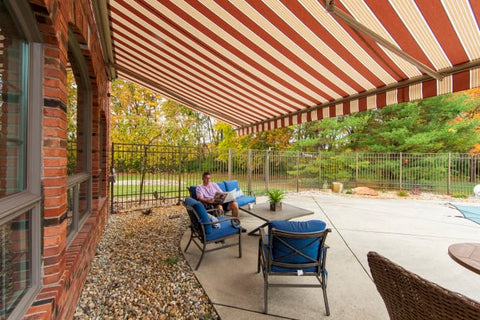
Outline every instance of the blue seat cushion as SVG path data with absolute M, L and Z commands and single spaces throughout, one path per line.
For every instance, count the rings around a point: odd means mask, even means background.
M 311 232 L 323 231 L 326 227 L 326 222 L 319 220 L 297 221 L 274 220 L 269 222 L 269 229 L 274 228 L 278 230 L 290 232 L 304 233 Z
M 229 181 L 224 181 L 225 185 L 225 191 L 231 191 L 237 189 L 235 190 L 240 190 L 238 185 L 238 181 L 236 180 L 231 180 Z
M 190 186 L 188 189 L 190 194 L 190 198 L 191 197 L 196 200 L 198 200 L 197 197 L 196 192 L 196 188 L 198 187 L 194 186 Z
M 185 205 L 190 206 L 196 211 L 200 219 L 200 222 L 210 222 L 210 219 L 204 206 L 201 202 L 190 197 L 186 197 L 188 198 L 185 198 Z M 205 234 L 207 235 L 211 233 L 212 231 L 212 225 L 206 225 L 204 226 L 205 230 Z
M 219 182 L 217 184 L 222 191 L 225 192 L 227 191 L 225 184 L 225 182 L 223 181 Z
M 299 233 L 304 233 L 321 231 L 326 228 L 326 223 L 320 220 L 312 220 L 308 221 L 271 221 L 269 224 L 269 235 L 272 228 L 283 231 Z M 276 239 L 274 239 L 271 250 L 272 260 L 283 263 L 296 264 L 311 263 L 312 261 L 299 254 L 290 255 L 293 251 L 284 244 Z M 284 237 L 286 238 L 280 238 L 294 248 L 300 249 L 313 243 L 315 243 L 302 251 L 301 252 L 315 260 L 319 259 L 318 255 L 320 242 L 316 238 L 302 239 L 292 239 Z M 297 272 L 298 269 L 303 269 L 304 272 L 317 272 L 316 267 L 304 268 L 287 268 L 275 266 L 272 266 L 272 271 L 279 272 Z
M 239 207 L 241 207 L 250 203 L 255 203 L 256 201 L 255 197 L 249 196 L 241 196 L 237 198 L 236 197 L 236 202 L 237 202 Z
M 209 241 L 213 241 L 233 234 L 237 234 L 239 233 L 239 229 L 234 228 L 232 225 L 230 220 L 225 220 L 223 219 L 225 218 L 219 217 L 220 228 L 216 228 L 212 229 L 212 233 L 206 234 L 206 240 Z

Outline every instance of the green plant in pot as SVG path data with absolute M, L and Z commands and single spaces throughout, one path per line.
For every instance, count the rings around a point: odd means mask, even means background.
M 282 200 L 284 199 L 285 195 L 284 191 L 277 189 L 273 189 L 269 191 L 268 192 L 268 197 L 270 205 L 270 210 L 273 211 L 280 211 L 282 208 Z

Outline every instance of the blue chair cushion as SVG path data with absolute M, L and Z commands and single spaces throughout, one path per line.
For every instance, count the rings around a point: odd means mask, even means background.
M 200 220 L 200 222 L 210 222 L 210 218 L 209 218 L 206 210 L 204 205 L 201 202 L 190 197 L 186 197 L 188 198 L 185 198 L 185 205 L 193 207 L 199 216 Z M 212 225 L 206 225 L 204 226 L 205 230 L 205 234 L 207 235 L 211 233 L 212 231 Z
M 255 197 L 249 196 L 241 196 L 237 198 L 236 197 L 236 202 L 237 202 L 239 207 L 241 207 L 250 203 L 255 203 L 256 201 Z
M 299 233 L 304 233 L 320 231 L 324 230 L 326 227 L 326 223 L 320 220 L 311 220 L 309 221 L 271 221 L 269 224 L 269 235 L 272 228 L 283 231 Z M 279 241 L 274 240 L 272 245 L 271 252 L 273 260 L 284 263 L 294 264 L 311 263 L 311 261 L 301 255 L 297 254 L 287 256 L 292 253 L 292 250 Z M 298 249 L 302 248 L 314 242 L 316 239 L 296 239 L 284 238 L 283 240 L 291 246 Z M 318 257 L 320 241 L 318 241 L 311 246 L 301 252 L 315 260 L 318 260 Z M 296 272 L 297 270 L 302 268 L 285 268 L 276 266 L 272 266 L 272 271 L 279 272 Z M 308 268 L 303 268 L 304 272 L 315 272 L 317 271 L 315 267 Z
M 223 181 L 219 182 L 217 184 L 222 191 L 225 192 L 227 191 L 225 184 L 225 182 Z
M 196 194 L 196 188 L 198 187 L 194 186 L 190 186 L 188 189 L 190 194 L 190 198 L 191 197 L 196 200 L 198 200 Z
M 229 181 L 224 181 L 225 185 L 225 191 L 231 191 L 237 189 L 235 190 L 240 190 L 238 185 L 238 181 L 236 180 L 231 180 Z
M 274 228 L 278 230 L 290 232 L 304 233 L 307 232 L 315 232 L 324 230 L 326 227 L 326 222 L 319 220 L 297 221 L 274 220 L 269 222 L 269 229 Z
M 213 241 L 230 235 L 239 233 L 239 230 L 233 227 L 230 220 L 225 221 L 223 217 L 219 217 L 220 228 L 216 228 L 212 229 L 212 233 L 206 234 L 206 240 L 209 241 Z

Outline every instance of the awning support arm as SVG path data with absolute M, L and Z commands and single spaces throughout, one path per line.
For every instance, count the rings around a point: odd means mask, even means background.
M 401 49 L 375 32 L 370 29 L 359 22 L 352 17 L 341 10 L 335 7 L 335 0 L 323 0 L 327 11 L 341 20 L 357 31 L 360 32 L 389 50 L 413 65 L 430 76 L 440 81 L 444 76 L 438 72 L 432 69 L 415 58 L 401 50 Z

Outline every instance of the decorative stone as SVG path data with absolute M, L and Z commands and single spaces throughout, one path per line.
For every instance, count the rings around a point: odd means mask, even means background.
M 354 194 L 361 195 L 378 196 L 378 192 L 368 187 L 359 187 L 352 189 L 354 193 Z
M 219 319 L 218 315 L 181 252 L 180 243 L 183 234 L 189 224 L 188 216 L 184 208 L 179 205 L 169 207 L 152 208 L 150 214 L 145 214 L 144 209 L 138 210 L 131 208 L 129 212 L 119 212 L 111 216 L 100 241 L 76 309 L 73 320 L 105 319 Z

